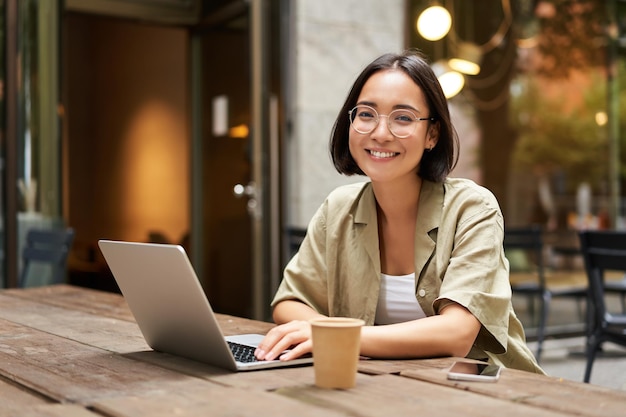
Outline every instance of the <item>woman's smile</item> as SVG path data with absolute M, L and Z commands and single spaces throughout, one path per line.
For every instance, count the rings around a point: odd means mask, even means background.
M 370 155 L 376 159 L 390 159 L 398 155 L 399 155 L 399 153 L 387 151 L 379 151 L 370 149 L 366 150 L 370 153 Z

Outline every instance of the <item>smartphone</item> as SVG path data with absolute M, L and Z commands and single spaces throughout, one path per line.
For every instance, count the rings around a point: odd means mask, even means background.
M 497 365 L 486 364 L 482 363 L 476 363 L 457 361 L 452 365 L 448 371 L 447 376 L 449 380 L 473 381 L 494 382 L 498 380 L 501 372 L 501 367 Z

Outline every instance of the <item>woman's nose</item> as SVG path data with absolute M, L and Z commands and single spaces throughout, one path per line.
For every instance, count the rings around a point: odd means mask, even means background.
M 394 139 L 394 137 L 389 128 L 387 116 L 379 116 L 378 124 L 377 125 L 372 133 L 372 138 L 379 141 L 390 141 Z

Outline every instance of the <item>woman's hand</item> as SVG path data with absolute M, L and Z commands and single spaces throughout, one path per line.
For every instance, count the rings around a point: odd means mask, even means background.
M 311 328 L 308 320 L 317 317 L 324 317 L 305 304 L 296 300 L 283 300 L 274 307 L 273 313 L 273 317 L 278 326 L 269 331 L 265 338 L 260 343 L 255 353 L 256 359 L 265 360 L 272 360 L 278 358 L 281 360 L 287 360 L 294 359 L 307 353 L 312 352 Z
M 260 360 L 273 360 L 277 358 L 284 361 L 294 359 L 312 351 L 311 330 L 310 322 L 302 320 L 294 320 L 287 323 L 272 328 L 258 346 L 255 352 L 255 356 Z

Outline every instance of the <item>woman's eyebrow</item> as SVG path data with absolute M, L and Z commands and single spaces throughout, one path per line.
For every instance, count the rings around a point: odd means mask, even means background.
M 410 105 L 402 104 L 398 104 L 393 107 L 394 111 L 396 109 L 401 109 L 410 110 L 414 111 L 418 113 L 420 113 L 422 112 L 418 109 Z
M 392 107 L 394 111 L 395 110 L 399 109 L 410 110 L 418 113 L 422 112 L 418 109 L 410 105 L 406 104 L 397 104 Z M 356 105 L 365 105 L 374 108 L 378 108 L 377 104 L 375 102 L 365 101 L 361 101 L 356 103 Z

